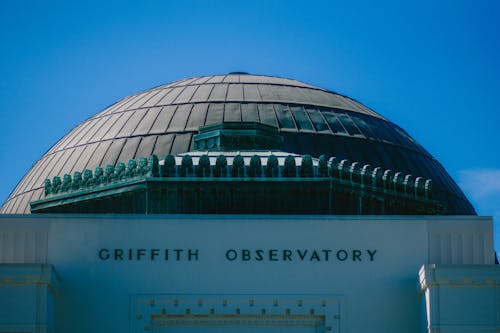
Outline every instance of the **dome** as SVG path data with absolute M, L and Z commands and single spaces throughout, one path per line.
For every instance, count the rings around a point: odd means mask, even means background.
M 253 122 L 276 127 L 283 138 L 283 151 L 298 154 L 309 154 L 316 158 L 324 154 L 394 170 L 431 179 L 433 183 L 433 197 L 444 204 L 446 214 L 461 215 L 475 214 L 474 209 L 457 185 L 438 161 L 402 129 L 372 110 L 353 99 L 330 91 L 291 79 L 253 75 L 239 72 L 226 75 L 205 76 L 186 79 L 163 85 L 126 97 L 91 117 L 74 128 L 43 155 L 20 181 L 1 208 L 1 213 L 30 213 L 30 202 L 41 199 L 44 194 L 44 180 L 52 177 L 139 158 L 153 154 L 160 156 L 185 153 L 192 150 L 194 136 L 198 134 L 200 128 L 225 122 Z

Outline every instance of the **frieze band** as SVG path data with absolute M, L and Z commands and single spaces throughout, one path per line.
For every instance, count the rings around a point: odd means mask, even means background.
M 262 249 L 229 249 L 225 251 L 223 259 L 230 262 L 327 262 L 331 261 L 374 262 L 377 250 L 371 249 Z M 100 261 L 200 261 L 200 249 L 170 249 L 166 248 L 162 249 L 156 248 L 115 248 L 113 249 L 103 248 L 98 251 L 97 256 Z

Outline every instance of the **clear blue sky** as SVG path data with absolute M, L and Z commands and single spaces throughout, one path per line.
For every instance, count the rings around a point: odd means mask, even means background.
M 40 156 L 75 125 L 122 97 L 157 85 L 186 77 L 235 71 L 290 77 L 345 94 L 357 99 L 404 128 L 436 157 L 463 188 L 481 215 L 494 215 L 500 225 L 500 141 L 497 134 L 500 121 L 498 101 L 500 86 L 500 1 L 224 1 L 28 1 L 2 0 L 0 4 L 0 93 L 1 145 L 0 202 L 4 200 L 23 175 Z M 500 227 L 496 226 L 497 250 L 500 249 Z

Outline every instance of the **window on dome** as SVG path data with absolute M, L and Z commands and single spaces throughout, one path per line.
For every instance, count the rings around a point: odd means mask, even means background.
M 296 123 L 298 129 L 301 130 L 313 131 L 313 127 L 307 115 L 302 106 L 290 106 L 290 109 L 295 119 Z
M 367 122 L 361 118 L 357 116 L 353 116 L 351 117 L 357 127 L 361 130 L 362 134 L 364 134 L 365 137 L 374 138 L 376 137 Z
M 281 129 L 296 129 L 295 123 L 288 108 L 288 106 L 280 104 L 276 104 L 275 107 L 276 114 L 278 121 L 280 130 Z
M 276 127 L 278 127 L 276 121 L 276 116 L 274 112 L 273 106 L 270 104 L 259 104 L 258 106 L 260 121 L 265 124 Z
M 334 133 L 341 134 L 347 134 L 347 133 L 335 114 L 331 112 L 322 112 L 323 115 L 326 119 L 331 129 Z
M 358 128 L 356 126 L 353 121 L 347 114 L 339 113 L 340 114 L 336 114 L 343 125 L 350 135 L 357 136 L 361 136 L 362 134 Z
M 388 135 L 386 130 L 381 125 L 382 120 L 374 119 L 370 117 L 366 117 L 366 121 L 369 125 L 371 129 L 374 134 L 374 137 L 379 140 L 387 141 L 388 142 L 392 142 L 391 138 Z
M 389 122 L 383 121 L 381 121 L 379 122 L 380 126 L 385 133 L 388 138 L 390 142 L 398 144 L 404 144 L 396 134 L 394 129 L 394 125 L 387 123 Z
M 316 109 L 310 108 L 306 108 L 309 116 L 312 121 L 317 132 L 322 132 L 329 133 L 330 131 L 325 119 L 320 112 Z

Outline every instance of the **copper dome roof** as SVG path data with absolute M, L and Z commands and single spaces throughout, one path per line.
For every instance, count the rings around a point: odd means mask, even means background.
M 81 123 L 61 139 L 38 160 L 21 180 L 1 208 L 1 213 L 30 213 L 29 202 L 43 197 L 43 183 L 46 178 L 111 164 L 154 154 L 161 156 L 191 151 L 193 137 L 202 126 L 224 122 L 257 122 L 277 127 L 284 139 L 284 150 L 289 152 L 317 156 L 327 154 L 428 178 L 433 179 L 435 197 L 446 205 L 448 214 L 475 214 L 474 210 L 462 192 L 440 163 L 402 129 L 367 107 L 348 97 L 295 80 L 273 77 L 234 73 L 226 75 L 205 76 L 186 79 L 163 85 L 124 98 Z

